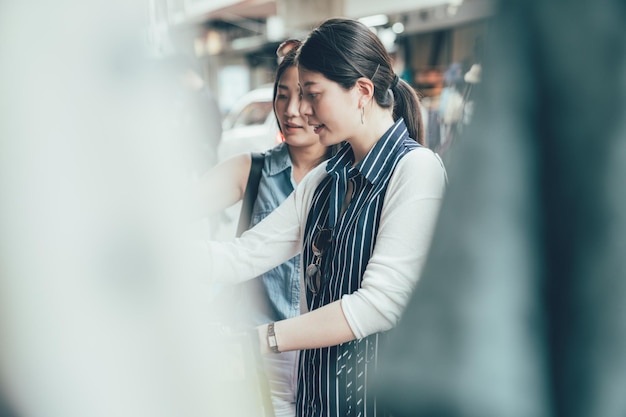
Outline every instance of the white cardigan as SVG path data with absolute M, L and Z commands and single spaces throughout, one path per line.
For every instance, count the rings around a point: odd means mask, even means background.
M 397 323 L 419 278 L 427 256 L 446 182 L 445 170 L 439 157 L 427 148 L 418 148 L 404 156 L 399 162 L 390 180 L 386 194 L 374 251 L 369 261 L 359 291 L 342 296 L 342 309 L 349 325 L 357 339 L 377 332 L 389 330 Z M 313 194 L 318 184 L 327 175 L 325 169 L 326 163 L 322 163 L 307 175 L 292 194 L 264 220 L 237 239 L 229 242 L 206 242 L 202 250 L 203 269 L 214 282 L 239 282 L 251 279 L 284 262 L 300 252 L 304 227 Z M 302 296 L 301 305 L 306 307 L 306 299 Z

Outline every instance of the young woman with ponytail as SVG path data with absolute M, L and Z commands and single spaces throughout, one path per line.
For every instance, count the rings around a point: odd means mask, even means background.
M 293 194 L 267 218 L 231 243 L 208 242 L 209 278 L 223 282 L 237 282 L 249 279 L 301 252 L 301 315 L 257 327 L 263 353 L 272 354 L 300 350 L 296 415 L 334 417 L 365 415 L 384 415 L 368 387 L 368 382 L 376 372 L 377 358 L 384 345 L 384 334 L 396 325 L 416 285 L 426 258 L 445 187 L 445 170 L 439 158 L 422 144 L 424 135 L 418 97 L 411 87 L 394 74 L 390 58 L 379 39 L 363 24 L 351 19 L 329 19 L 312 31 L 299 48 L 296 57 L 302 96 L 300 110 L 325 146 L 342 145 L 337 154 L 311 171 L 301 182 Z

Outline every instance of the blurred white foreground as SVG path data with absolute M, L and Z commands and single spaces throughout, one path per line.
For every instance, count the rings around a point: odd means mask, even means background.
M 176 137 L 167 94 L 170 78 L 157 71 L 144 42 L 146 6 L 142 1 L 98 0 L 37 1 L 0 3 L 0 221 L 0 391 L 16 415 L 30 417 L 141 417 L 258 415 L 258 391 L 248 365 L 241 362 L 247 346 L 213 328 L 207 306 L 211 297 L 210 287 L 184 259 L 185 224 L 190 210 L 187 163 L 189 154 L 183 138 Z

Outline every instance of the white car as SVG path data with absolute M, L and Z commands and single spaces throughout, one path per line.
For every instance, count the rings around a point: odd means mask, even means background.
M 237 101 L 226 115 L 223 122 L 223 131 L 218 148 L 218 159 L 222 161 L 234 155 L 249 152 L 261 152 L 274 146 L 281 142 L 278 126 L 274 115 L 272 98 L 273 92 L 273 84 L 268 84 L 248 92 Z

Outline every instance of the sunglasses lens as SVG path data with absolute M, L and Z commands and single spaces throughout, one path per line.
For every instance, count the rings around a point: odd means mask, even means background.
M 323 252 L 328 248 L 332 237 L 332 231 L 329 229 L 320 229 L 313 237 L 311 245 L 314 256 L 313 262 L 306 269 L 305 274 L 307 287 L 312 293 L 316 294 L 321 287 L 322 276 L 321 271 L 319 266 Z
M 313 245 L 320 251 L 324 251 L 329 245 L 331 240 L 332 234 L 331 229 L 320 229 L 314 237 L 313 241 Z
M 311 280 L 313 284 L 315 289 L 314 293 L 316 293 L 320 290 L 321 286 L 321 279 L 322 275 L 320 270 L 318 268 L 318 270 L 312 280 Z
M 311 279 L 319 270 L 318 266 L 315 264 L 310 264 L 306 269 L 306 276 L 310 282 Z
M 317 267 L 315 271 L 311 276 L 307 276 L 307 286 L 310 291 L 314 294 L 317 294 L 321 286 L 321 272 Z
M 277 49 L 276 54 L 278 57 L 282 58 L 286 56 L 292 49 L 297 48 L 299 47 L 301 42 L 299 40 L 293 39 L 289 39 L 280 44 Z

